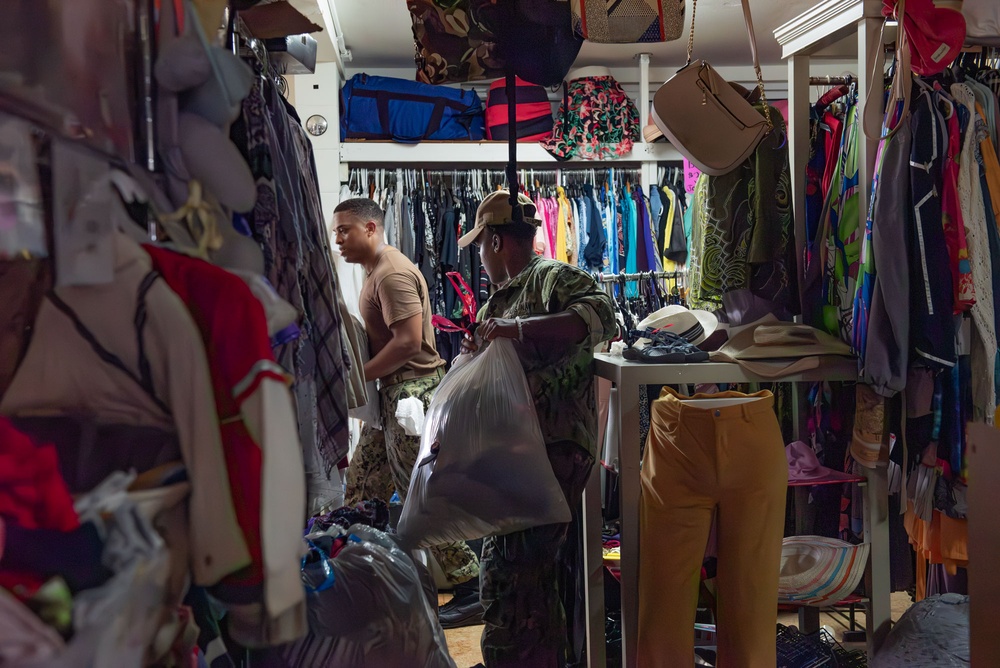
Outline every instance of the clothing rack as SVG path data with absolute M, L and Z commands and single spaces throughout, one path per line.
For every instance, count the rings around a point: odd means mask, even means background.
M 845 76 L 813 76 L 809 78 L 809 85 L 826 85 L 830 86 L 845 85 L 849 85 L 853 83 L 857 83 L 857 79 L 851 75 Z
M 450 180 L 452 186 L 468 186 L 478 189 L 485 188 L 489 190 L 507 187 L 507 175 L 503 170 L 470 168 L 446 170 L 435 169 L 431 170 L 411 168 L 402 169 L 357 167 L 350 170 L 348 181 L 349 187 L 375 185 L 379 187 L 393 186 L 399 183 L 408 184 L 411 188 L 437 180 Z M 638 185 L 642 183 L 642 170 L 635 168 L 582 168 L 546 169 L 522 168 L 518 170 L 518 181 L 521 186 L 530 189 L 537 186 L 562 187 L 587 183 L 596 185 L 602 182 L 628 183 Z
M 609 274 L 601 274 L 597 278 L 600 283 L 620 283 L 638 281 L 649 279 L 671 279 L 684 278 L 687 274 L 686 270 L 666 272 L 666 271 L 629 273 Z

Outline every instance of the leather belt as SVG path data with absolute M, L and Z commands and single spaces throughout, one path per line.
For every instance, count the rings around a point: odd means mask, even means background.
M 444 374 L 444 367 L 439 367 L 429 372 L 425 371 L 407 370 L 395 373 L 380 380 L 380 387 L 386 387 L 396 385 L 406 381 L 415 380 L 432 377 L 443 378 Z

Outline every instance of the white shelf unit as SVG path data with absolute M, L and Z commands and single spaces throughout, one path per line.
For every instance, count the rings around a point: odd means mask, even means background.
M 813 65 L 822 62 L 824 51 L 833 45 L 849 45 L 853 40 L 858 78 L 858 100 L 865 101 L 872 86 L 882 87 L 881 73 L 873 82 L 872 72 L 884 72 L 884 48 L 882 42 L 882 0 L 822 0 L 811 9 L 773 32 L 788 66 L 789 114 L 789 145 L 792 170 L 792 190 L 797 258 L 801 263 L 805 232 L 806 167 L 810 151 L 809 120 L 809 79 Z M 889 533 L 887 468 L 881 467 L 869 471 L 865 490 L 864 539 L 872 545 L 866 572 L 866 586 L 870 599 L 866 606 L 867 638 L 869 659 L 879 649 L 891 627 Z M 858 207 L 861 229 L 865 227 L 877 144 L 862 135 L 859 156 L 860 203 Z M 881 104 L 870 104 L 861 112 L 873 120 L 872 127 L 880 127 L 883 111 Z
M 349 141 L 340 144 L 340 158 L 343 163 L 364 165 L 379 164 L 421 164 L 504 165 L 508 159 L 508 146 L 506 142 L 487 141 L 479 142 L 424 142 L 416 144 L 402 144 L 393 142 Z M 576 167 L 611 166 L 622 163 L 673 161 L 679 161 L 683 158 L 674 147 L 666 143 L 636 143 L 629 155 L 605 161 L 588 161 L 580 160 L 558 161 L 537 142 L 524 142 L 517 145 L 517 159 L 519 164 L 568 165 Z

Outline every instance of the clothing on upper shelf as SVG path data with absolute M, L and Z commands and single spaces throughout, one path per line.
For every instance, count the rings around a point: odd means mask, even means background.
M 596 76 L 579 78 L 563 83 L 563 99 L 558 110 L 551 138 L 542 142 L 542 146 L 558 159 L 565 160 L 575 158 L 589 160 L 600 160 L 628 155 L 631 151 L 634 142 L 639 141 L 639 114 L 635 104 L 612 76 Z

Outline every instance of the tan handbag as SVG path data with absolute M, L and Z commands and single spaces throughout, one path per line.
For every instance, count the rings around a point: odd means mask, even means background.
M 687 54 L 687 64 L 661 86 L 654 96 L 652 113 L 653 121 L 680 153 L 705 173 L 718 176 L 732 171 L 751 155 L 765 136 L 774 129 L 764 90 L 748 0 L 741 0 L 764 112 L 763 116 L 704 60 L 692 60 L 695 18 L 697 0 L 692 1 L 691 24 Z

